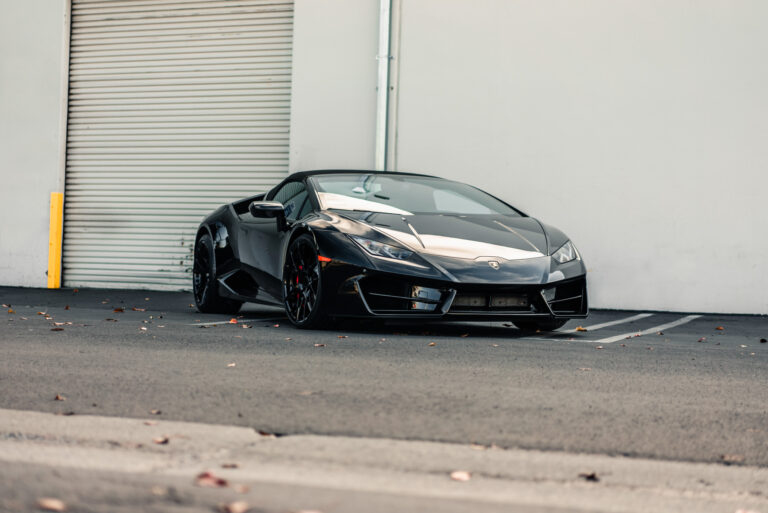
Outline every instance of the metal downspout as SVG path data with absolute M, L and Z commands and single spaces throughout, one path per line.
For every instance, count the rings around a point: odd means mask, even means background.
M 387 169 L 387 143 L 389 99 L 389 77 L 390 43 L 391 5 L 391 0 L 380 0 L 379 26 L 378 65 L 377 100 L 375 140 L 375 169 L 383 171 Z

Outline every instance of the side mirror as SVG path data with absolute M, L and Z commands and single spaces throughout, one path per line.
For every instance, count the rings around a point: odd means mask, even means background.
M 249 210 L 252 216 L 256 218 L 276 218 L 277 226 L 280 231 L 284 231 L 288 228 L 286 220 L 285 210 L 282 203 L 274 201 L 254 201 L 249 206 Z

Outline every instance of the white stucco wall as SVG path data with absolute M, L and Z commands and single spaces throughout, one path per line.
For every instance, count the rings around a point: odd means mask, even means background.
M 68 32 L 68 0 L 3 0 L 0 21 L 0 220 L 0 284 L 44 287 L 47 283 L 49 215 L 50 192 L 63 192 L 62 147 L 66 98 L 63 91 L 66 81 L 64 49 Z
M 768 314 L 768 208 L 764 205 L 768 187 L 768 30 L 768 3 L 758 0 L 662 0 L 520 1 L 403 0 L 396 163 L 399 170 L 418 171 L 466 181 L 486 189 L 569 234 L 587 259 L 592 307 Z
M 378 0 L 295 0 L 291 118 L 290 155 L 289 167 L 291 171 L 327 168 L 372 168 L 374 163 L 377 65 L 378 17 Z

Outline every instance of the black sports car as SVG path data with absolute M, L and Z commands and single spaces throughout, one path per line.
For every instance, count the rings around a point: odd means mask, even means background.
M 469 185 L 425 175 L 389 172 L 331 170 L 294 173 L 269 192 L 221 206 L 200 224 L 194 250 L 193 287 L 196 304 L 201 312 L 236 312 L 244 302 L 283 305 L 292 324 L 302 328 L 322 327 L 329 318 L 348 317 L 490 320 L 509 320 L 522 329 L 556 330 L 569 319 L 587 317 L 586 269 L 576 248 L 562 232 L 544 224 L 496 198 Z

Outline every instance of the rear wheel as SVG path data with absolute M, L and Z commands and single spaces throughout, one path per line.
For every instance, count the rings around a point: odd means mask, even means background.
M 557 319 L 552 320 L 532 321 L 513 321 L 513 324 L 523 331 L 553 331 L 558 329 L 567 323 L 567 320 Z
M 193 292 L 198 311 L 205 313 L 236 313 L 242 306 L 243 302 L 220 297 L 218 293 L 218 283 L 216 277 L 216 266 L 213 240 L 209 234 L 204 234 L 198 240 L 195 246 L 193 270 Z
M 283 289 L 285 310 L 290 321 L 297 327 L 310 329 L 323 327 L 329 323 L 322 300 L 323 290 L 318 254 L 314 240 L 310 235 L 304 234 L 292 241 L 287 251 L 283 272 Z

